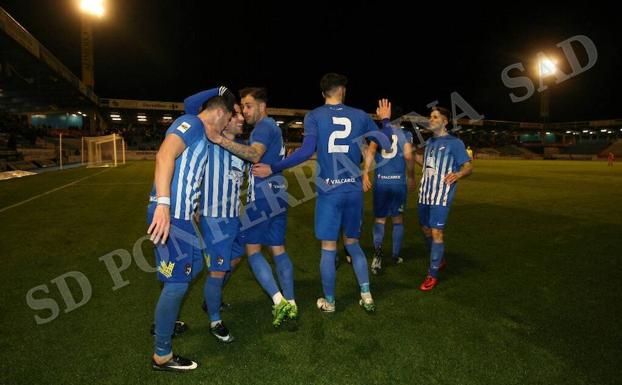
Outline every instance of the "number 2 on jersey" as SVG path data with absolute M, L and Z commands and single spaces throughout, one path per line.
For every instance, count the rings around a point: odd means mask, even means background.
M 344 129 L 342 130 L 332 132 L 329 137 L 328 144 L 328 153 L 347 153 L 349 150 L 349 145 L 336 145 L 335 142 L 336 139 L 343 139 L 347 138 L 350 134 L 352 130 L 352 125 L 350 119 L 343 117 L 332 117 L 332 121 L 334 125 L 344 126 Z

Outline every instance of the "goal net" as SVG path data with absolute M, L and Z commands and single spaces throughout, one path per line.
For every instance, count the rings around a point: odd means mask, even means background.
M 82 137 L 82 143 L 83 159 L 87 159 L 87 167 L 115 167 L 119 164 L 125 164 L 125 143 L 122 136 L 115 134 L 110 135 L 93 137 Z

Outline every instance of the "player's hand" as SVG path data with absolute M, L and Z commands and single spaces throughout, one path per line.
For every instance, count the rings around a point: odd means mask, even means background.
M 414 192 L 416 189 L 416 183 L 414 179 L 412 178 L 408 178 L 407 182 L 407 186 L 408 192 Z
M 458 172 L 459 173 L 450 173 L 445 176 L 444 181 L 447 185 L 450 185 L 457 181 L 462 175 Z
M 170 207 L 167 205 L 159 204 L 156 208 L 154 214 L 151 224 L 148 229 L 148 234 L 151 235 L 150 240 L 155 244 L 161 241 L 161 244 L 165 244 L 169 234 L 170 228 Z
M 363 191 L 365 192 L 369 191 L 372 187 L 372 183 L 368 175 L 368 174 L 365 173 L 363 176 L 362 183 L 363 181 Z
M 376 113 L 379 117 L 381 119 L 390 119 L 391 115 L 391 104 L 388 99 L 380 99 L 378 103 L 378 107 L 376 111 Z
M 270 166 L 266 164 L 258 163 L 252 166 L 252 173 L 253 175 L 258 177 L 265 178 L 271 175 L 272 174 L 272 170 Z

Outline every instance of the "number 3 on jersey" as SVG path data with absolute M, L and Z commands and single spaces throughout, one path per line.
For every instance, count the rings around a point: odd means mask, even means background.
M 395 157 L 397 153 L 398 136 L 394 134 L 392 136 L 391 150 L 387 152 L 383 149 L 382 148 L 381 154 L 383 158 L 387 159 L 391 159 Z
M 352 130 L 352 125 L 350 119 L 343 117 L 332 117 L 332 121 L 334 125 L 344 126 L 344 130 L 333 131 L 329 137 L 328 144 L 328 153 L 347 153 L 349 150 L 349 145 L 336 145 L 335 142 L 336 139 L 343 139 L 347 138 L 350 134 Z

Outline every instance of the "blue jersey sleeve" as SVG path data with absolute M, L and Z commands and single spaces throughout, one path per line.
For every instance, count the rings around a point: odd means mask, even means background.
M 367 138 L 377 143 L 381 149 L 390 150 L 392 139 L 393 129 L 388 119 L 382 119 L 382 130 L 378 130 L 378 128 L 374 121 L 366 114 L 366 122 L 364 130 L 367 134 Z
M 318 124 L 314 114 L 310 113 L 307 113 L 304 120 L 304 136 L 313 136 L 317 137 L 318 135 Z
M 470 161 L 470 158 L 467 153 L 464 145 L 463 140 L 457 139 L 453 141 L 451 149 L 453 155 L 457 166 L 459 168 L 465 163 Z
M 196 142 L 202 139 L 205 134 L 203 124 L 198 118 L 187 115 L 183 115 L 175 120 L 167 130 L 165 134 L 173 134 L 179 136 L 184 142 L 187 147 Z
M 273 139 L 274 133 L 271 126 L 262 122 L 260 122 L 255 128 L 252 132 L 250 138 L 250 144 L 255 143 L 255 142 L 260 143 L 265 146 L 266 150 L 269 147 Z
M 405 143 L 413 144 L 413 136 L 411 132 L 409 131 L 404 131 Z
M 311 158 L 316 149 L 317 141 L 317 137 L 312 135 L 304 137 L 301 148 L 297 149 L 292 155 L 285 159 L 271 166 L 272 172 L 276 173 L 280 172 L 285 169 L 290 168 L 299 164 Z
M 213 88 L 208 90 L 202 91 L 188 97 L 184 100 L 184 107 L 186 114 L 190 114 L 197 115 L 200 113 L 201 107 L 206 101 L 214 97 L 219 95 L 219 88 Z

